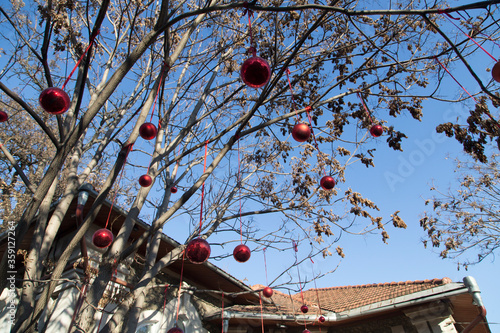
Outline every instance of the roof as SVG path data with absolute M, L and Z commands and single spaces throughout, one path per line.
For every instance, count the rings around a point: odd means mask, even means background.
M 367 305 L 411 294 L 444 285 L 452 282 L 452 280 L 446 277 L 441 279 L 424 280 L 397 282 L 380 283 L 350 286 L 310 289 L 303 292 L 304 300 L 315 305 L 320 305 L 323 310 L 335 312 L 337 313 Z M 296 300 L 301 300 L 301 295 L 297 294 L 292 296 Z
M 318 323 L 318 319 L 321 314 L 328 319 L 323 325 L 336 326 L 355 324 L 365 320 L 378 320 L 375 318 L 384 318 L 390 313 L 396 315 L 414 311 L 420 306 L 426 304 L 442 304 L 435 301 L 444 301 L 451 306 L 456 326 L 463 329 L 476 319 L 480 312 L 466 283 L 454 282 L 447 277 L 440 279 L 379 283 L 360 285 L 310 289 L 293 295 L 274 290 L 270 303 L 259 305 L 236 305 L 225 309 L 224 318 L 244 319 L 248 321 L 258 321 L 265 320 L 267 325 L 275 325 L 300 326 L 307 322 L 314 325 Z M 488 324 L 486 319 L 472 329 L 471 333 L 490 333 Z M 205 318 L 212 321 L 220 320 L 220 315 L 213 314 Z M 304 303 L 310 310 L 305 314 L 300 313 L 300 308 Z M 253 290 L 262 290 L 265 286 L 259 285 L 253 285 Z

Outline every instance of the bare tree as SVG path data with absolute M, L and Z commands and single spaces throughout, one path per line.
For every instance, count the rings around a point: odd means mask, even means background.
M 17 245 L 25 236 L 29 223 L 36 219 L 36 231 L 28 255 L 25 277 L 14 332 L 32 332 L 70 257 L 111 192 L 119 190 L 122 169 L 128 170 L 129 190 L 120 193 L 122 201 L 131 205 L 125 223 L 101 261 L 74 330 L 85 331 L 92 329 L 94 314 L 116 264 L 134 255 L 140 245 L 148 241 L 148 259 L 133 291 L 127 295 L 103 330 L 135 332 L 144 291 L 162 269 L 180 258 L 187 242 L 198 236 L 207 238 L 216 231 L 226 231 L 228 241 L 235 239 L 239 229 L 234 220 L 278 213 L 287 229 L 311 241 L 316 253 L 330 255 L 329 247 L 336 241 L 323 242 L 327 236 L 378 230 L 384 241 L 389 237 L 384 225 L 392 221 L 396 227 L 406 227 L 396 213 L 391 218 L 376 216 L 377 204 L 352 190 L 324 189 L 319 185 L 321 177 L 331 175 L 337 183 L 348 183 L 344 171 L 354 162 L 374 167 L 375 148 L 369 131 L 373 125 L 382 124 L 388 146 L 400 151 L 405 134 L 390 124 L 386 114 L 395 117 L 407 113 L 417 121 L 423 116 L 422 101 L 428 97 L 455 103 L 454 96 L 437 96 L 442 81 L 435 56 L 450 66 L 457 62 L 468 64 L 465 58 L 478 50 L 475 44 L 453 32 L 454 27 L 446 24 L 442 14 L 469 10 L 481 32 L 493 37 L 498 28 L 491 15 L 498 1 L 485 1 L 443 10 L 427 3 L 406 2 L 387 8 L 365 8 L 373 2 L 342 1 L 289 4 L 277 1 L 257 3 L 207 1 L 153 2 L 107 0 L 95 2 L 49 1 L 27 9 L 21 1 L 12 1 L 8 8 L 1 8 L 3 34 L 11 36 L 10 58 L 3 61 L 0 86 L 13 121 L 31 120 L 30 129 L 48 149 L 14 153 L 22 144 L 2 146 L 2 191 L 31 192 L 29 199 L 14 199 L 2 207 L 4 220 L 16 218 Z M 100 194 L 51 273 L 52 282 L 45 284 L 38 300 L 33 294 L 44 268 L 39 264 L 47 254 L 64 215 L 82 183 L 92 181 Z M 159 259 L 153 236 L 167 223 L 174 223 L 179 213 L 190 217 L 193 230 L 181 246 Z M 247 87 L 239 78 L 240 65 L 254 53 L 267 60 L 272 74 L 268 83 L 258 90 Z M 67 113 L 50 117 L 39 108 L 37 99 L 43 89 L 54 86 L 65 86 L 72 99 Z M 244 236 L 258 245 L 283 247 L 291 238 L 278 232 L 263 234 L 249 222 Z M 145 213 L 147 204 L 157 209 L 150 229 L 131 245 L 126 245 L 136 218 Z M 294 141 L 289 135 L 300 118 L 312 126 L 314 136 L 302 144 Z M 147 121 L 157 124 L 158 133 L 151 142 L 138 138 L 141 125 Z M 497 103 L 496 90 L 491 84 L 483 84 L 470 65 L 472 76 L 487 97 Z M 28 135 L 9 125 L 4 140 L 16 134 L 26 142 Z M 147 173 L 153 185 L 139 188 L 134 180 Z M 6 287 L 6 255 L 0 268 L 1 290 Z M 200 215 L 200 187 L 208 188 L 203 211 Z M 74 78 L 65 84 L 74 63 L 81 59 Z M 47 219 L 50 203 L 57 201 L 57 214 Z M 33 174 L 24 159 L 35 161 Z M 180 190 L 175 197 L 170 193 L 173 186 Z M 201 214 L 202 228 L 196 227 Z M 365 218 L 364 223 L 352 219 Z
M 499 194 L 499 180 L 500 176 L 498 166 L 497 155 L 492 155 L 488 164 L 478 164 L 471 162 L 457 162 L 457 170 L 460 175 L 459 188 L 444 193 L 435 188 L 431 188 L 439 195 L 425 202 L 433 207 L 432 212 L 427 212 L 420 222 L 423 229 L 427 231 L 429 240 L 433 247 L 442 249 L 440 255 L 443 259 L 448 258 L 456 260 L 459 266 L 466 268 L 472 264 L 476 264 L 489 257 L 493 257 L 500 245 L 499 208 L 498 204 Z M 427 245 L 428 241 L 424 239 L 424 244 Z

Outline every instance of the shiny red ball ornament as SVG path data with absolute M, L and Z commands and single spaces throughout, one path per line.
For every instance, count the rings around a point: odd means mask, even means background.
M 248 86 L 254 88 L 259 88 L 264 86 L 270 80 L 271 74 L 271 70 L 269 65 L 266 60 L 257 56 L 253 56 L 245 61 L 241 67 L 240 76 L 244 83 Z
M 147 174 L 140 176 L 139 180 L 139 184 L 143 187 L 149 187 L 152 183 L 152 177 Z
M 273 289 L 269 287 L 265 287 L 262 292 L 263 295 L 268 298 L 272 297 L 273 293 Z
M 303 314 L 304 312 L 304 314 L 308 312 L 308 310 L 309 310 L 307 305 L 303 304 L 305 305 L 302 305 L 300 309 Z
M 247 245 L 241 244 L 237 246 L 236 246 L 233 251 L 233 256 L 235 259 L 237 261 L 242 263 L 248 261 L 251 255 L 251 252 Z
M 308 329 L 305 329 L 305 331 L 304 329 L 302 333 L 311 333 Z
M 318 318 L 319 322 L 324 323 L 326 320 L 327 319 L 323 316 L 321 316 Z
M 169 330 L 168 331 L 167 333 L 184 333 L 183 330 L 177 327 L 174 327 Z
M 2 111 L 0 111 L 0 122 L 4 122 L 8 120 L 8 114 L 6 112 Z
M 106 248 L 112 244 L 114 238 L 113 233 L 109 230 L 105 228 L 103 228 L 98 230 L 93 234 L 92 241 L 95 246 L 99 248 Z
M 335 186 L 335 180 L 330 176 L 325 176 L 321 178 L 320 182 L 320 186 L 325 190 L 332 190 Z
M 59 88 L 55 87 L 51 87 L 42 91 L 39 97 L 39 102 L 41 107 L 47 112 L 54 115 L 61 114 L 65 112 L 69 109 L 70 103 L 70 99 L 67 93 L 63 90 Z
M 500 61 L 493 66 L 492 71 L 492 75 L 493 79 L 497 82 L 500 82 Z
M 373 137 L 378 137 L 382 135 L 384 130 L 383 131 L 383 127 L 379 124 L 376 124 L 372 126 L 371 125 L 370 132 Z
M 142 138 L 146 140 L 150 140 L 154 139 L 157 135 L 157 129 L 155 125 L 151 123 L 147 122 L 146 122 L 142 124 L 139 129 L 139 133 Z
M 190 262 L 196 264 L 201 264 L 205 262 L 210 256 L 211 250 L 209 243 L 205 240 L 201 238 L 196 238 L 191 241 L 187 246 L 186 251 L 186 255 Z
M 172 193 L 177 193 L 178 189 L 174 186 L 173 187 L 172 186 L 170 190 L 171 192 Z
M 293 127 L 292 132 L 292 137 L 298 142 L 304 142 L 308 140 L 310 138 L 311 134 L 311 130 L 308 124 L 304 123 L 298 123 Z

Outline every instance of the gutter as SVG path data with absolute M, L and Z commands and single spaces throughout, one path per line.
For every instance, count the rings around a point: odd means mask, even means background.
M 296 315 L 298 316 L 282 314 L 257 313 L 225 311 L 223 313 L 223 317 L 225 320 L 234 319 L 255 319 L 260 321 L 262 319 L 266 320 L 285 321 L 301 322 L 305 321 L 314 322 L 317 320 L 317 315 L 312 316 L 310 315 Z M 332 313 L 328 314 L 324 313 L 323 315 L 326 319 L 326 321 L 337 321 L 337 313 Z
M 486 310 L 481 297 L 481 292 L 477 283 L 475 279 L 471 276 L 468 276 L 463 279 L 465 286 L 467 286 L 468 290 L 471 295 L 473 299 L 473 303 L 477 306 L 480 312 L 476 317 L 461 333 L 468 333 L 472 331 L 480 322 L 486 319 Z

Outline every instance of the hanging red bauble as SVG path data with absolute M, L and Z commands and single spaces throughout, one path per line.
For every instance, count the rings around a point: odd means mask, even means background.
M 170 329 L 170 331 L 169 329 L 167 333 L 184 333 L 182 329 L 181 331 L 181 329 L 177 327 L 174 327 Z
M 492 75 L 493 79 L 497 82 L 500 82 L 500 61 L 493 66 L 492 71 Z
M 265 287 L 262 292 L 263 295 L 268 298 L 272 297 L 273 293 L 273 289 L 269 287 Z
M 173 187 L 172 186 L 170 190 L 171 192 L 172 193 L 177 193 L 178 189 L 174 186 Z
M 8 120 L 8 114 L 6 112 L 2 111 L 0 111 L 0 122 L 4 122 Z
M 302 305 L 300 309 L 303 314 L 304 312 L 304 314 L 308 312 L 308 306 L 304 304 L 305 305 Z
M 233 256 L 235 259 L 237 261 L 242 263 L 248 261 L 251 255 L 251 252 L 247 245 L 241 244 L 237 246 L 236 246 L 233 251 Z
M 325 190 L 332 190 L 335 186 L 335 180 L 330 176 L 325 176 L 321 178 L 320 182 L 320 186 Z
M 304 329 L 302 333 L 311 333 L 308 329 L 305 329 L 305 331 Z
M 318 318 L 319 322 L 324 323 L 326 320 L 324 316 L 321 316 Z
M 149 187 L 152 183 L 152 177 L 147 174 L 143 174 L 145 175 L 140 176 L 139 180 L 139 184 L 143 187 Z
M 139 133 L 142 138 L 146 140 L 151 140 L 155 138 L 157 134 L 157 129 L 155 125 L 149 122 L 146 122 L 142 124 L 139 129 Z
M 112 242 L 114 238 L 113 233 L 109 230 L 105 228 L 103 228 L 98 230 L 93 234 L 92 241 L 95 246 L 99 248 L 106 248 L 111 245 Z
M 209 258 L 211 251 L 209 243 L 205 240 L 201 238 L 196 238 L 191 241 L 187 246 L 186 251 L 186 255 L 190 262 L 196 264 L 200 264 L 204 262 Z
M 257 56 L 253 56 L 245 61 L 241 67 L 240 74 L 241 78 L 246 85 L 253 88 L 259 88 L 264 86 L 269 80 L 271 76 L 271 70 L 269 65 L 266 60 Z
M 292 132 L 292 137 L 298 142 L 304 142 L 308 140 L 310 138 L 311 134 L 311 130 L 308 124 L 304 123 L 298 123 L 293 127 Z
M 378 137 L 382 135 L 384 130 L 383 131 L 383 127 L 379 124 L 374 124 L 376 125 L 372 125 L 370 129 L 370 132 L 373 137 Z
M 70 103 L 70 99 L 67 93 L 63 90 L 59 88 L 55 87 L 51 87 L 42 91 L 39 97 L 39 102 L 41 107 L 47 112 L 54 115 L 61 114 L 65 112 L 69 109 Z

